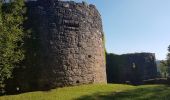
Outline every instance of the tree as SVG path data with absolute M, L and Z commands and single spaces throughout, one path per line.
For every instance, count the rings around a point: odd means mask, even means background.
M 164 78 L 167 78 L 168 74 L 168 68 L 167 61 L 161 61 L 160 64 L 160 69 L 161 73 Z
M 4 3 L 4 0 L 0 0 L 0 38 L 0 88 L 3 89 L 4 87 L 4 81 L 7 79 L 12 77 L 12 72 L 15 67 L 17 67 L 17 65 L 20 61 L 24 59 L 24 53 L 22 49 L 24 33 L 22 25 L 24 20 L 24 16 L 23 15 L 25 11 L 24 6 L 24 0 L 11 0 L 7 3 Z
M 167 61 L 167 66 L 168 68 L 167 67 L 168 73 L 170 73 L 170 46 L 170 44 L 168 48 Z M 168 76 L 169 78 L 170 76 L 169 77 L 170 74 Z
M 0 28 L 2 25 L 2 1 L 0 0 Z M 1 34 L 1 29 L 0 32 Z
M 4 86 L 2 84 L 4 80 L 4 79 L 5 74 L 4 76 L 3 73 L 2 74 L 4 67 L 2 63 L 3 59 L 2 54 L 3 49 L 2 51 L 3 44 L 2 46 L 3 38 L 2 37 L 3 33 L 3 29 L 2 18 L 2 0 L 0 0 L 0 89 Z M 2 82 L 2 80 L 3 80 L 3 81 Z

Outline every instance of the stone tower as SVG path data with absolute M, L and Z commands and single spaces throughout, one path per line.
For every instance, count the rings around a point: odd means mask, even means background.
M 45 0 L 39 0 L 37 1 L 31 1 L 27 3 L 28 11 L 28 18 L 31 17 L 28 26 L 32 28 L 36 29 L 36 34 L 39 45 L 39 51 L 38 62 L 39 62 L 36 66 L 40 68 L 37 73 L 37 79 L 34 83 L 37 87 L 41 89 L 46 88 L 53 88 L 63 86 L 67 86 L 84 84 L 101 83 L 106 83 L 105 53 L 104 50 L 103 33 L 101 17 L 98 11 L 94 5 L 89 5 L 85 2 L 77 3 L 73 1 Z

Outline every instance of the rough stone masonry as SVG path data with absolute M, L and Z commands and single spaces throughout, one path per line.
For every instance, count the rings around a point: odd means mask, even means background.
M 143 81 L 146 80 L 153 79 L 157 77 L 157 72 L 156 61 L 155 54 L 153 53 L 134 53 L 130 54 L 125 54 L 121 55 L 107 54 L 107 78 L 108 83 L 123 83 L 130 82 L 132 84 L 143 84 Z
M 83 84 L 102 83 L 106 83 L 106 81 L 105 53 L 104 48 L 102 23 L 101 16 L 95 6 L 90 4 L 89 6 L 86 2 L 78 3 L 72 1 L 47 0 L 40 0 L 36 1 L 31 1 L 27 2 L 28 16 L 28 22 L 26 22 L 26 28 L 32 28 L 35 36 L 32 40 L 36 40 L 38 44 L 38 54 L 34 53 L 34 50 L 29 50 L 33 56 L 30 59 L 38 58 L 31 62 L 33 70 L 28 72 L 25 74 L 20 75 L 21 72 L 24 73 L 24 71 L 19 72 L 18 76 L 24 78 L 17 78 L 21 80 L 15 84 L 23 91 L 27 91 L 31 88 L 36 88 L 40 89 L 49 88 L 53 88 L 65 86 L 78 85 Z M 21 81 L 27 78 L 23 75 L 32 76 L 32 78 L 28 79 L 24 82 Z

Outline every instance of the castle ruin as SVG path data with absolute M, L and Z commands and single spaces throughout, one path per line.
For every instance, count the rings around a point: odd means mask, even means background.
M 143 81 L 146 80 L 153 79 L 157 77 L 157 70 L 155 54 L 153 53 L 133 53 L 131 54 L 125 54 L 121 55 L 107 54 L 107 73 L 107 79 L 108 83 L 124 83 L 139 84 L 143 84 Z
M 24 24 L 26 24 L 25 28 L 32 29 L 33 36 L 30 36 L 32 40 L 35 41 L 32 45 L 39 44 L 35 48 L 32 46 L 29 51 L 29 56 L 32 55 L 29 59 L 28 55 L 25 63 L 29 63 L 27 68 L 18 71 L 15 81 L 15 86 L 8 86 L 10 87 L 14 87 L 18 86 L 22 91 L 27 91 L 31 88 L 43 89 L 46 88 L 53 88 L 67 86 L 86 84 L 99 83 L 106 83 L 106 81 L 105 53 L 104 48 L 102 23 L 101 16 L 95 6 L 90 4 L 89 6 L 86 2 L 78 3 L 71 1 L 47 0 L 39 0 L 37 1 L 30 1 L 26 3 L 27 7 L 27 11 L 28 21 Z M 32 77 L 30 78 L 24 79 L 27 77 Z M 30 44 L 32 41 L 29 41 Z M 21 79 L 18 81 L 16 80 Z

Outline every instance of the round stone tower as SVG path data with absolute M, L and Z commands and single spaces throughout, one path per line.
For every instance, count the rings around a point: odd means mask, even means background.
M 46 0 L 38 0 L 32 9 L 31 14 L 35 16 L 33 20 L 36 20 L 36 25 L 39 36 L 40 48 L 41 56 L 39 57 L 40 63 L 41 70 L 39 72 L 38 84 L 39 88 L 45 88 L 49 87 L 52 88 L 60 86 L 65 86 L 85 84 L 96 83 L 106 83 L 105 55 L 102 24 L 101 17 L 98 11 L 94 5 L 89 5 L 84 2 L 80 3 L 76 3 L 72 1 L 47 0 Z

